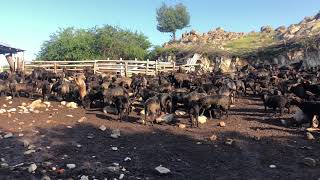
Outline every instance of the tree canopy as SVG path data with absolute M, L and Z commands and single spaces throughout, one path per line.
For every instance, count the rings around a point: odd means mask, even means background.
M 148 53 L 147 49 L 151 47 L 151 44 L 146 36 L 141 33 L 131 31 L 107 25 L 101 28 L 81 29 L 76 29 L 71 27 L 59 30 L 51 35 L 48 41 L 46 41 L 42 44 L 41 49 L 37 56 L 37 59 L 44 60 L 74 60 L 97 59 L 105 59 L 109 58 L 113 59 L 117 59 L 121 58 L 126 59 L 135 59 L 133 58 L 144 59 Z
M 164 3 L 161 7 L 157 9 L 156 14 L 156 18 L 158 22 L 157 29 L 161 32 L 171 32 L 173 40 L 175 41 L 176 31 L 184 28 L 188 26 L 190 22 L 190 16 L 186 8 L 183 4 L 180 3 L 174 6 L 168 6 Z

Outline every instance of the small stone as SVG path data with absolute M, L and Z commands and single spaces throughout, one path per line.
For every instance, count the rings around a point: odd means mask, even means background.
M 178 127 L 182 129 L 185 129 L 186 127 L 186 125 L 184 124 L 179 124 Z
M 78 107 L 77 103 L 74 102 L 70 102 L 66 104 L 66 107 L 69 108 L 74 109 L 78 108 Z
M 65 166 L 69 169 L 73 169 L 77 166 L 74 164 L 68 164 Z
M 270 165 L 269 164 L 269 168 L 273 169 L 276 168 L 276 165 L 272 165 L 274 164 Z
M 34 172 L 37 168 L 37 165 L 33 163 L 34 164 L 31 164 L 28 168 L 28 172 L 30 173 Z
M 303 159 L 303 163 L 308 166 L 311 167 L 315 167 L 317 164 L 316 160 L 312 158 L 308 157 L 307 157 Z
M 24 155 L 28 155 L 36 152 L 37 151 L 30 149 L 32 150 L 28 150 L 24 152 Z
M 89 180 L 89 177 L 84 175 L 83 174 L 80 178 L 80 180 Z
M 43 180 L 51 180 L 51 178 L 49 176 L 45 175 L 40 179 Z
M 10 101 L 7 103 L 11 105 L 11 104 L 14 102 Z
M 68 103 L 65 101 L 61 101 L 60 104 L 64 106 Z
M 7 139 L 5 138 L 9 138 L 13 137 L 13 133 L 10 132 L 3 136 L 3 138 Z
M 210 141 L 216 141 L 217 140 L 217 136 L 213 134 L 213 136 L 212 134 L 209 138 Z
M 92 135 L 88 135 L 87 138 L 89 139 L 93 139 L 95 137 Z
M 125 162 L 130 161 L 131 161 L 131 158 L 130 157 L 126 157 L 124 160 Z
M 124 174 L 120 174 L 119 179 L 120 180 L 122 180 L 124 178 Z
M 225 142 L 227 145 L 231 145 L 235 142 L 234 141 L 233 139 L 227 139 L 227 141 Z
M 80 123 L 85 121 L 86 120 L 88 119 L 86 117 L 82 117 L 76 122 Z
M 170 169 L 167 168 L 160 165 L 161 166 L 156 167 L 155 169 L 158 173 L 163 174 L 167 174 L 171 172 Z
M 184 111 L 176 110 L 175 113 L 175 115 L 179 116 L 183 116 L 187 113 Z
M 140 115 L 145 115 L 145 110 L 144 109 L 140 111 Z
M 67 117 L 71 117 L 72 119 L 73 115 L 66 115 Z
M 109 136 L 116 139 L 117 138 L 121 136 L 120 130 L 118 129 L 114 129 L 113 131 L 112 129 L 112 134 Z
M 105 131 L 107 129 L 106 126 L 102 125 L 98 128 L 102 131 Z
M 307 132 L 306 135 L 308 140 L 314 140 L 316 138 L 309 132 Z
M 3 104 L 3 107 L 6 108 L 8 106 L 5 104 Z
M 10 166 L 8 164 L 4 162 L 5 163 L 1 163 L 0 166 L 3 168 L 8 168 Z
M 116 147 L 112 147 L 110 148 L 114 151 L 118 151 L 118 148 Z
M 80 144 L 75 145 L 79 148 L 81 148 L 83 146 Z
M 12 98 L 12 96 L 8 96 L 4 99 L 9 100 L 13 99 Z
M 118 166 L 110 166 L 106 168 L 108 169 L 107 170 L 111 171 L 112 172 L 119 172 L 120 171 L 120 167 Z
M 225 127 L 226 126 L 225 122 L 221 121 L 220 123 L 219 121 L 219 126 L 221 127 Z
M 23 133 L 19 133 L 18 135 L 19 137 L 23 137 L 25 135 Z
M 198 121 L 201 125 L 202 124 L 206 123 L 207 119 L 207 117 L 205 116 L 200 116 L 198 117 Z

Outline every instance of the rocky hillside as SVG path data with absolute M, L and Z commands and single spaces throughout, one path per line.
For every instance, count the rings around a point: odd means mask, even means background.
M 293 24 L 287 27 L 283 26 L 274 29 L 270 26 L 262 26 L 260 32 L 253 32 L 247 33 L 239 32 L 228 32 L 219 27 L 206 33 L 200 33 L 194 30 L 183 34 L 180 39 L 173 43 L 166 43 L 163 47 L 163 53 L 167 55 L 169 54 L 174 55 L 177 59 L 187 54 L 198 53 L 203 54 L 214 60 L 217 57 L 222 56 L 231 58 L 232 57 L 238 57 L 249 61 L 253 63 L 267 62 L 279 64 L 281 65 L 302 60 L 305 60 L 310 66 L 320 64 L 320 12 L 316 15 L 311 17 L 307 17 L 297 24 Z

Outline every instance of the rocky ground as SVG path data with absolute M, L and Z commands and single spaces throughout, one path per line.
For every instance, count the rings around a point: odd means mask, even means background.
M 75 179 L 176 179 L 281 179 L 311 179 L 318 180 L 320 176 L 320 151 L 319 132 L 312 131 L 313 139 L 308 141 L 305 128 L 287 128 L 282 124 L 281 119 L 286 120 L 286 118 L 272 117 L 270 112 L 265 113 L 259 99 L 253 97 L 240 99 L 232 109 L 229 117 L 209 121 L 198 129 L 189 128 L 185 117 L 176 117 L 178 123 L 187 124 L 186 129 L 176 124 L 145 126 L 135 122 L 141 118 L 135 113 L 125 121 L 121 122 L 116 121 L 114 115 L 105 115 L 95 110 L 86 111 L 80 108 L 71 109 L 57 102 L 51 102 L 50 107 L 43 107 L 38 111 L 30 112 L 29 108 L 18 107 L 24 102 L 25 107 L 32 101 L 25 98 L 11 100 L 1 97 L 0 102 L 1 110 L 0 119 L 1 123 L 0 156 L 1 160 L 0 179 Z M 154 169 L 159 166 L 165 167 L 161 169 L 169 173 L 161 174 Z

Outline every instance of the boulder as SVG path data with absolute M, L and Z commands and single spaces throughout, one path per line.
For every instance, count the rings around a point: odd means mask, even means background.
M 156 118 L 156 123 L 163 123 L 161 122 L 169 123 L 173 121 L 174 117 L 174 115 L 172 114 L 166 114 L 162 115 L 160 117 Z
M 198 117 L 198 121 L 201 125 L 202 124 L 206 123 L 207 119 L 207 117 L 205 116 L 200 116 Z
M 163 174 L 167 174 L 171 172 L 170 169 L 167 168 L 160 165 L 161 166 L 156 167 L 155 169 L 158 173 Z

